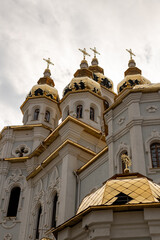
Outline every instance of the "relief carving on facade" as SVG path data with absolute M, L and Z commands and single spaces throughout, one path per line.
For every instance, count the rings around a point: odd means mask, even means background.
M 34 187 L 33 191 L 34 190 L 33 200 L 31 208 L 31 212 L 29 224 L 29 239 L 33 239 L 35 234 L 34 232 L 36 227 L 36 221 L 38 209 L 41 204 L 42 210 L 42 211 L 41 215 L 43 216 L 45 212 L 44 205 L 45 207 L 45 201 L 44 203 L 45 196 L 43 188 L 43 183 L 41 179 L 37 182 L 39 183 Z M 40 225 L 42 224 L 40 221 Z
M 122 118 L 119 118 L 117 123 L 120 125 L 122 125 L 125 121 L 125 117 L 120 117 Z
M 158 107 L 154 105 L 151 106 L 151 105 L 147 107 L 146 110 L 147 111 L 150 113 L 153 113 L 157 111 L 158 109 Z
M 35 194 L 33 198 L 32 210 L 31 211 L 33 216 L 35 216 L 36 212 L 36 208 L 39 203 L 41 203 L 43 206 L 44 202 L 44 197 L 43 184 L 41 179 L 40 179 L 36 187 L 35 188 Z
M 31 150 L 26 144 L 21 144 L 19 145 L 15 148 L 12 150 L 12 155 L 16 157 L 23 157 L 29 154 L 30 154 Z
M 52 216 L 52 209 L 53 205 L 52 207 L 54 195 L 56 192 L 59 197 L 60 187 L 60 179 L 57 167 L 54 167 L 54 168 L 51 175 L 50 176 L 47 190 L 46 195 L 46 210 L 48 214 L 46 214 L 45 222 L 44 227 L 48 228 L 49 226 L 50 228 L 50 223 Z M 57 211 L 58 213 L 59 200 L 57 203 Z
M 20 222 L 14 217 L 9 217 L 11 218 L 6 217 L 8 206 L 10 196 L 10 192 L 13 187 L 18 186 L 21 188 L 21 192 L 20 196 L 19 203 L 18 211 L 21 211 L 22 207 L 22 203 L 24 198 L 24 190 L 26 186 L 26 179 L 24 175 L 22 173 L 21 169 L 18 168 L 13 171 L 12 171 L 11 175 L 7 178 L 4 184 L 4 190 L 2 193 L 2 202 L 1 204 L 2 208 L 2 212 L 3 218 L 2 223 L 1 221 L 3 227 L 7 229 L 13 228 L 16 224 L 18 222 Z M 10 220 L 11 224 L 9 226 L 9 222 Z
M 47 203 L 50 204 L 51 202 L 51 197 L 50 197 L 53 192 L 56 191 L 58 193 L 59 193 L 60 187 L 60 180 L 57 167 L 54 167 L 54 168 L 50 177 L 48 186 L 47 195 L 46 200 L 47 198 Z
M 4 240 L 12 240 L 12 234 L 8 233 L 4 236 Z

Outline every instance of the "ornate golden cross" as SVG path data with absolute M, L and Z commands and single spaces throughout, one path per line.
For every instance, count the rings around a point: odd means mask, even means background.
M 99 55 L 101 54 L 96 50 L 96 48 L 95 46 L 93 50 L 93 48 L 89 48 L 94 52 L 94 58 L 96 58 L 96 54 L 100 54 Z
M 132 55 L 135 56 L 137 56 L 132 52 L 131 48 L 130 50 L 126 49 L 126 52 L 127 50 L 130 54 L 130 61 L 132 59 Z
M 47 69 L 49 69 L 49 64 L 55 65 L 50 61 L 50 58 L 47 59 L 43 58 L 43 60 L 47 62 Z
M 88 55 L 86 56 L 90 56 L 86 51 L 85 47 L 84 50 L 80 49 L 79 49 L 83 54 L 83 58 L 85 61 L 85 56 Z

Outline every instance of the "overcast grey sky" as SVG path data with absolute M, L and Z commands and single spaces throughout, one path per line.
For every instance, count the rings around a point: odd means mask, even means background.
M 41 59 L 50 57 L 55 65 L 51 69 L 53 79 L 61 97 L 63 88 L 70 82 L 82 59 L 82 55 L 77 48 L 85 48 L 92 54 L 89 48 L 96 46 L 97 50 L 102 54 L 98 57 L 100 66 L 104 68 L 105 75 L 113 80 L 115 92 L 118 82 L 123 79 L 124 72 L 127 68 L 128 64 L 129 56 L 125 49 L 130 47 L 136 55 L 135 59 L 138 67 L 142 70 L 142 74 L 152 82 L 160 82 L 160 0 L 58 0 L 0 0 L 0 130 L 5 125 L 14 125 L 21 124 L 22 120 L 22 115 L 19 108 L 28 93 L 42 75 L 47 64 Z M 89 64 L 92 58 L 87 57 Z

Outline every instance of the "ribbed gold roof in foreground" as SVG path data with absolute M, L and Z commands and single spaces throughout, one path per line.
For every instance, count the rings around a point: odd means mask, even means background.
M 154 183 L 150 180 L 144 176 L 139 174 L 120 174 L 122 175 L 117 175 L 111 179 L 104 183 L 104 185 L 97 190 L 95 192 L 88 195 L 84 198 L 77 212 L 77 214 L 89 207 L 91 206 L 106 205 L 106 206 L 113 205 L 130 205 L 148 203 L 156 203 L 160 201 L 160 187 L 159 185 Z

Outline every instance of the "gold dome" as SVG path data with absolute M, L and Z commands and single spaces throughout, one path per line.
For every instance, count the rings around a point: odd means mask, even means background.
M 70 84 L 67 85 L 63 92 L 63 96 L 65 96 L 66 93 L 70 91 L 77 91 L 90 90 L 95 93 L 99 95 L 101 95 L 101 89 L 100 84 L 96 82 L 92 79 L 87 76 L 84 76 L 80 77 L 76 77 L 71 80 Z
M 88 69 L 93 73 L 93 79 L 97 82 L 102 86 L 112 91 L 113 91 L 113 84 L 112 80 L 108 78 L 104 75 L 104 72 L 103 67 L 102 69 L 99 65 L 98 67 L 98 59 L 94 56 L 93 60 L 92 58 L 91 67 L 90 65 Z M 98 53 L 95 49 L 93 50 L 97 52 L 95 53 Z
M 30 92 L 27 97 L 44 96 L 46 96 L 54 100 L 59 101 L 59 97 L 57 89 L 53 86 L 55 86 L 53 79 L 49 76 L 51 76 L 51 73 L 49 69 L 47 69 L 49 68 L 45 69 L 44 73 L 44 77 L 40 78 L 37 83 L 39 84 L 33 86 Z
M 99 84 L 100 82 L 100 85 L 105 87 L 110 90 L 113 91 L 113 84 L 112 80 L 108 78 L 101 73 L 100 72 L 96 72 L 95 74 L 94 72 L 94 80 L 98 82 Z
M 28 96 L 30 97 L 37 96 L 46 96 L 51 98 L 52 99 L 59 101 L 59 97 L 57 89 L 47 84 L 38 84 L 34 86 L 33 86 Z
M 136 64 L 134 60 L 132 59 L 130 59 L 128 64 L 129 68 L 125 71 L 124 76 L 125 76 L 123 80 L 118 84 L 117 88 L 117 92 L 119 93 L 124 89 L 128 87 L 133 87 L 137 85 L 146 84 L 150 84 L 151 82 L 147 79 L 141 75 L 141 71 L 140 69 L 136 67 Z
M 130 206 L 135 204 L 158 203 L 160 198 L 160 187 L 159 185 L 152 182 L 151 180 L 144 176 L 140 174 L 134 173 L 131 173 L 127 174 L 118 174 L 113 177 L 104 183 L 104 185 L 94 192 L 88 195 L 83 199 L 77 212 L 77 214 L 91 206 L 106 205 L 106 206 L 117 205 L 126 205 Z
M 75 90 L 79 90 L 86 89 L 84 90 L 88 89 L 98 94 L 99 95 L 101 95 L 101 92 L 99 83 L 96 82 L 92 79 L 86 76 L 87 77 L 82 77 L 74 78 L 71 80 L 70 87 L 71 88 Z
M 78 91 L 89 90 L 99 95 L 101 95 L 101 88 L 99 83 L 93 80 L 93 72 L 88 69 L 88 64 L 86 60 L 84 58 L 81 62 L 80 67 L 80 69 L 79 69 L 75 72 L 74 77 L 68 85 L 64 88 L 63 92 L 63 96 L 65 96 L 68 92 L 73 91 Z
M 125 76 L 125 77 L 117 86 L 117 92 L 119 93 L 124 89 L 128 87 L 133 87 L 137 85 L 139 86 L 140 85 L 145 84 L 149 85 L 147 84 L 151 84 L 151 82 L 140 74 L 135 74 L 133 75 L 129 75 Z

